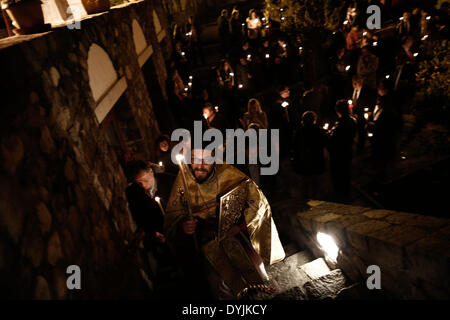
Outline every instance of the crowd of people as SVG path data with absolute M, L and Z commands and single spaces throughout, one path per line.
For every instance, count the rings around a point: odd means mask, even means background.
M 184 26 L 175 25 L 173 29 L 173 53 L 168 63 L 169 73 L 167 87 L 170 108 L 179 127 L 191 129 L 195 120 L 202 120 L 205 128 L 216 128 L 223 132 L 228 128 L 255 129 L 280 129 L 279 153 L 281 158 L 289 160 L 300 181 L 299 206 L 306 206 L 307 200 L 317 198 L 319 177 L 328 171 L 337 201 L 349 202 L 351 198 L 350 188 L 353 154 L 363 154 L 369 150 L 380 179 L 386 178 L 397 154 L 401 134 L 403 114 L 407 112 L 415 86 L 415 72 L 417 61 L 429 53 L 429 40 L 436 38 L 445 38 L 447 34 L 448 4 L 444 3 L 437 12 L 419 8 L 404 12 L 389 29 L 394 30 L 388 37 L 385 32 L 366 29 L 362 11 L 349 8 L 345 22 L 340 30 L 329 33 L 330 44 L 322 48 L 327 59 L 320 62 L 327 71 L 325 76 L 320 78 L 303 71 L 308 62 L 305 55 L 308 40 L 305 34 L 288 34 L 277 30 L 269 17 L 254 9 L 250 10 L 246 18 L 237 6 L 230 12 L 224 8 L 217 21 L 221 57 L 205 80 L 193 76 L 195 68 L 206 64 L 207 57 L 202 42 L 202 28 L 192 16 Z M 151 164 L 141 161 L 130 162 L 128 174 L 131 184 L 127 191 L 131 211 L 137 224 L 151 227 L 142 227 L 151 240 L 149 246 L 163 253 L 166 239 L 163 230 L 164 200 L 169 199 L 171 188 L 179 169 L 170 159 L 172 145 L 168 136 L 163 135 L 156 140 L 155 161 Z M 235 165 L 256 183 L 265 193 L 270 194 L 277 185 L 274 176 L 260 176 L 258 168 L 261 164 Z

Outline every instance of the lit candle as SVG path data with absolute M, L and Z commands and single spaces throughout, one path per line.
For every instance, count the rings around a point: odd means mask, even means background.
M 265 21 L 266 20 L 265 17 L 262 17 L 262 21 Z
M 268 54 L 265 54 L 265 58 L 268 59 L 270 58 L 270 54 L 266 53 Z
M 364 111 L 367 112 L 369 111 L 369 108 L 364 108 Z
M 159 162 L 159 166 L 163 167 L 161 166 L 163 166 L 163 162 Z
M 405 18 L 402 17 L 400 17 L 399 20 L 401 21 Z
M 192 86 L 192 82 L 189 82 L 188 85 L 190 88 Z
M 185 56 L 185 52 L 181 52 L 181 55 L 184 56 Z
M 281 105 L 282 105 L 283 108 L 285 108 L 290 104 L 286 101 L 283 101 Z
M 217 106 L 215 106 L 215 111 L 218 112 L 219 111 L 219 107 Z
M 426 19 L 426 20 L 430 20 L 431 18 L 431 16 L 427 16 Z
M 192 80 L 193 78 L 192 74 L 191 76 L 190 74 L 189 79 Z
M 353 101 L 352 100 L 348 100 L 349 108 L 351 112 L 354 106 L 353 105 Z
M 242 89 L 243 87 L 242 83 L 241 85 L 240 83 L 238 86 L 239 89 Z
M 242 26 L 245 26 L 245 23 L 242 23 Z
M 280 8 L 280 12 L 283 12 L 285 10 L 282 8 Z
M 228 74 L 232 77 L 234 77 L 234 73 L 232 72 L 231 72 Z
M 328 130 L 329 126 L 329 123 L 325 123 L 323 127 L 323 129 Z
M 368 137 L 373 137 L 373 133 L 368 133 Z
M 349 70 L 351 66 L 349 65 L 347 65 L 345 69 L 347 72 Z
M 281 20 L 284 21 L 285 19 L 284 15 L 283 17 L 282 15 Z
M 163 213 L 164 216 L 165 214 L 165 212 L 162 206 L 160 197 L 157 196 L 156 198 L 155 196 L 155 200 L 158 204 L 160 208 L 162 213 Z
M 367 32 L 363 32 L 363 36 L 366 36 L 367 34 Z
M 248 60 L 252 59 L 251 58 L 251 54 L 248 54 L 247 57 Z
M 425 35 L 420 39 L 424 41 L 425 40 L 428 38 L 428 35 Z
M 388 79 L 390 78 L 390 75 L 386 75 L 385 78 Z
M 414 57 L 417 57 L 418 55 L 417 51 L 416 53 L 413 54 Z
M 189 90 L 186 86 L 184 90 L 185 90 L 186 93 L 188 90 Z
M 264 28 L 268 29 L 269 27 L 269 25 L 265 25 L 267 26 Z
M 375 46 L 377 46 L 377 41 L 374 41 L 372 45 Z
M 283 44 L 283 48 L 286 48 L 287 45 L 285 44 Z
M 348 23 L 348 20 L 346 20 L 342 23 L 345 25 L 349 24 Z
M 366 112 L 365 114 L 364 112 L 364 116 L 365 120 L 368 120 L 369 116 L 370 115 Z

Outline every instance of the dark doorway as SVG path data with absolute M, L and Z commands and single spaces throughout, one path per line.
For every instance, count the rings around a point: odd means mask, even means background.
M 167 102 L 163 97 L 161 87 L 159 83 L 155 67 L 152 59 L 149 59 L 144 65 L 142 69 L 146 83 L 148 92 L 152 102 L 154 112 L 161 132 L 166 133 L 170 133 L 175 127 L 173 117 L 173 115 Z

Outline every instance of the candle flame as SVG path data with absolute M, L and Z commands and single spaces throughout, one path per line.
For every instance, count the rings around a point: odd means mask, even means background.
M 176 160 L 180 162 L 183 160 L 184 160 L 184 155 L 180 154 L 176 155 Z

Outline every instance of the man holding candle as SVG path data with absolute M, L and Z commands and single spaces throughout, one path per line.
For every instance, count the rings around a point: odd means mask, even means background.
M 152 167 L 146 162 L 140 160 L 136 160 L 127 164 L 127 175 L 131 183 L 126 190 L 126 194 L 128 201 L 130 210 L 133 218 L 136 223 L 137 227 L 145 232 L 147 242 L 152 248 L 157 243 L 165 243 L 165 238 L 163 234 L 163 214 L 158 204 L 155 199 L 157 195 L 161 197 L 160 193 L 158 191 L 157 182 Z
M 272 264 L 283 259 L 285 254 L 278 236 L 277 230 L 271 216 L 271 210 L 266 198 L 260 189 L 240 171 L 228 164 L 215 164 L 212 151 L 200 148 L 192 150 L 191 166 L 180 161 L 180 172 L 173 186 L 166 210 L 165 230 L 169 244 L 180 259 L 186 265 L 185 270 L 191 273 L 186 275 L 193 277 L 197 276 L 199 280 L 207 276 L 210 288 L 216 299 L 231 299 L 240 298 L 249 288 L 253 288 L 257 285 L 262 285 L 268 280 L 263 263 Z M 236 187 L 240 188 L 238 194 L 242 196 L 245 206 L 238 210 L 238 218 L 230 227 L 223 238 L 218 238 L 221 211 L 218 210 L 219 201 L 218 196 L 227 193 Z M 189 191 L 183 194 L 187 197 L 192 217 L 187 214 L 180 197 L 180 189 Z M 189 264 L 196 258 L 202 262 L 189 269 Z M 192 245 L 195 237 L 199 251 L 196 255 Z M 237 206 L 238 200 L 228 203 L 232 207 Z M 274 289 L 267 286 L 260 286 L 261 290 Z

